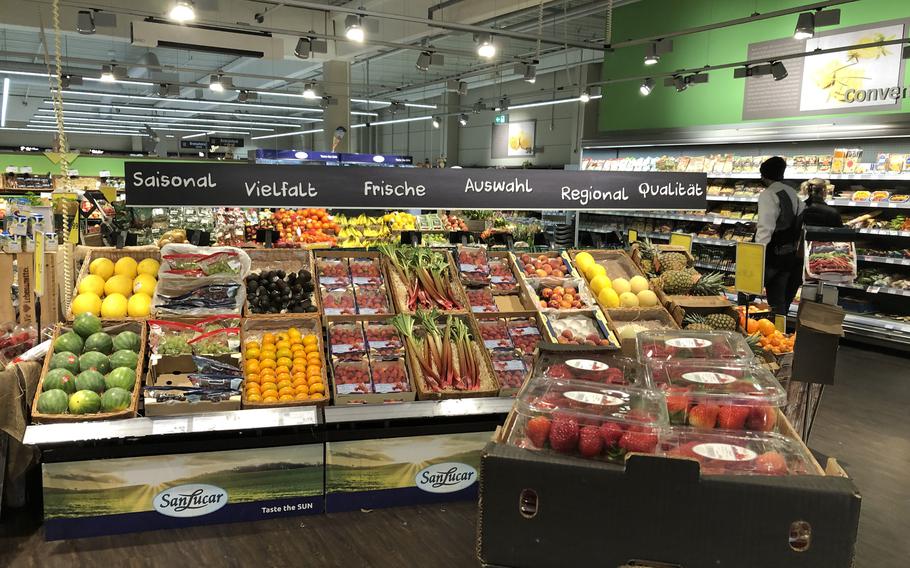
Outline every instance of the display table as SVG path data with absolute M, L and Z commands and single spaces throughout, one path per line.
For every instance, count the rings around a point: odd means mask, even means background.
M 512 406 L 511 398 L 480 398 L 347 407 L 291 407 L 233 411 L 184 416 L 147 417 L 108 422 L 35 425 L 27 427 L 24 442 L 42 449 L 45 536 L 51 540 L 297 515 L 476 498 L 481 449 Z

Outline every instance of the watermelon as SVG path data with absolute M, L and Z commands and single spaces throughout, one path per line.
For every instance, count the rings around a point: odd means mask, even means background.
M 75 381 L 76 391 L 91 391 L 101 394 L 106 388 L 105 377 L 99 372 L 95 370 L 86 370 L 78 374 Z
M 54 342 L 54 353 L 67 352 L 78 355 L 82 353 L 84 344 L 82 339 L 76 332 L 69 331 L 57 337 Z
M 131 396 L 130 392 L 118 387 L 113 387 L 105 391 L 101 397 L 101 408 L 103 412 L 111 412 L 123 410 L 129 407 L 131 403 Z
M 128 367 L 120 367 L 113 370 L 104 377 L 104 383 L 108 389 L 113 388 L 120 388 L 128 391 L 132 391 L 136 379 L 135 370 Z
M 80 371 L 95 370 L 102 374 L 106 374 L 112 369 L 107 356 L 102 353 L 95 351 L 88 351 L 79 357 L 79 367 Z
M 111 336 L 101 331 L 90 336 L 85 340 L 84 347 L 85 352 L 93 351 L 102 353 L 109 356 L 113 350 L 113 342 Z
M 79 360 L 75 354 L 71 352 L 58 352 L 53 355 L 50 362 L 50 369 L 56 369 L 60 368 L 65 369 L 74 374 L 79 372 Z
M 38 398 L 36 408 L 38 413 L 45 414 L 61 414 L 67 412 L 69 395 L 65 391 L 58 389 L 52 389 L 41 393 Z
M 79 390 L 69 398 L 68 404 L 69 412 L 73 414 L 83 414 L 96 413 L 100 410 L 101 404 L 101 398 L 96 392 L 89 390 Z
M 126 350 L 132 351 L 138 353 L 140 349 L 140 342 L 141 342 L 139 334 L 132 331 L 123 331 L 114 337 L 113 342 L 113 348 L 115 351 Z
M 73 330 L 83 338 L 87 338 L 93 334 L 100 332 L 102 330 L 101 319 L 90 312 L 86 312 L 76 316 L 73 325 Z
M 58 390 L 62 390 L 70 395 L 76 391 L 75 380 L 76 378 L 74 374 L 65 368 L 56 368 L 51 370 L 45 375 L 42 391 Z
M 112 354 L 109 359 L 112 368 L 124 367 L 128 367 L 134 370 L 138 367 L 138 356 L 135 352 L 127 350 L 119 350 Z

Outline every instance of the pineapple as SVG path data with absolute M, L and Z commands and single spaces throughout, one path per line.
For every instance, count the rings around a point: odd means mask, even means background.
M 746 341 L 752 351 L 754 355 L 761 356 L 765 353 L 763 348 L 760 343 L 761 337 L 760 333 L 746 336 Z
M 702 296 L 712 296 L 724 294 L 725 290 L 723 282 L 724 274 L 719 272 L 714 272 L 702 276 L 695 281 L 694 285 L 690 287 L 691 295 Z
M 695 283 L 691 275 L 686 270 L 677 270 L 673 271 L 665 271 L 660 275 L 661 287 L 665 293 L 672 295 L 689 295 L 692 290 Z
M 666 252 L 660 254 L 657 258 L 660 272 L 677 271 L 685 270 L 688 266 L 688 260 L 685 254 L 677 252 Z
M 723 313 L 712 313 L 705 317 L 706 323 L 714 329 L 726 331 L 735 331 L 737 326 L 736 320 L 730 315 Z
M 699 314 L 691 313 L 686 315 L 684 321 L 685 324 L 684 329 L 692 331 L 703 331 L 707 332 L 715 330 L 707 321 L 705 317 Z

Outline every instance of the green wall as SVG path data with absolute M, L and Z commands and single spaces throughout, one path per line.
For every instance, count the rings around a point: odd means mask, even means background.
M 68 167 L 78 170 L 80 175 L 89 176 L 97 176 L 102 171 L 109 171 L 112 177 L 124 177 L 124 161 L 154 161 L 163 162 L 188 161 L 172 159 L 167 160 L 161 159 L 152 159 L 133 157 L 98 157 L 81 155 Z M 0 173 L 4 172 L 8 166 L 31 167 L 33 174 L 61 174 L 60 166 L 51 162 L 43 153 L 35 152 L 33 153 L 0 153 Z M 191 160 L 195 162 L 203 162 L 212 160 Z
M 600 100 L 599 131 L 681 127 L 742 122 L 744 79 L 733 79 L 733 69 L 711 71 L 709 83 L 692 87 L 681 93 L 663 85 L 661 77 L 649 97 L 638 94 L 638 81 L 604 86 L 604 97 Z M 658 73 L 713 64 L 730 63 L 747 60 L 747 44 L 792 36 L 797 18 L 796 14 L 675 38 L 673 52 L 662 56 L 660 62 L 652 67 L 643 66 L 644 46 L 623 48 L 606 55 L 602 76 L 604 80 L 642 76 L 651 71 Z M 614 16 L 614 42 L 657 35 L 661 33 L 744 17 L 755 11 L 762 13 L 807 4 L 804 0 L 644 0 L 616 9 Z M 841 6 L 841 24 L 824 30 L 910 17 L 910 0 L 860 0 Z M 910 99 L 904 99 L 901 112 L 910 112 Z M 799 42 L 794 41 L 794 52 L 799 52 Z

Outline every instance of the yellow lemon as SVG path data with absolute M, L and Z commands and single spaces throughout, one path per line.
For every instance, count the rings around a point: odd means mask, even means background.
M 89 267 L 90 273 L 98 276 L 105 280 L 111 277 L 114 273 L 115 266 L 113 261 L 107 258 L 97 258 L 92 261 Z
M 105 295 L 120 294 L 126 297 L 131 296 L 133 284 L 132 278 L 122 274 L 115 274 L 114 276 L 110 277 L 104 285 L 104 291 Z
M 149 295 L 140 292 L 133 295 L 128 301 L 127 312 L 130 317 L 147 317 L 150 313 L 151 303 L 152 299 Z
M 595 263 L 595 260 L 592 255 L 586 252 L 579 252 L 575 257 L 575 262 L 577 267 L 583 272 L 585 272 L 589 266 Z
M 83 313 L 91 313 L 97 316 L 101 314 L 102 301 L 99 295 L 92 293 L 80 293 L 72 300 L 71 308 L 74 315 L 79 315 Z
M 100 276 L 93 274 L 88 274 L 78 284 L 78 294 L 89 293 L 95 294 L 100 297 L 104 292 L 105 280 Z
M 587 270 L 583 271 L 585 275 L 589 281 L 600 275 L 606 275 L 606 268 L 603 266 L 595 263 L 589 266 Z
M 152 258 L 147 258 L 138 263 L 137 270 L 139 274 L 147 274 L 156 277 L 161 264 L 156 260 Z
M 128 312 L 128 299 L 123 295 L 118 293 L 114 293 L 108 295 L 103 301 L 101 305 L 101 317 L 105 319 L 120 319 L 126 317 Z
M 598 295 L 598 299 L 602 304 L 608 308 L 614 308 L 619 307 L 620 303 L 619 296 L 615 290 L 611 288 L 603 288 Z
M 612 287 L 617 293 L 621 295 L 632 291 L 630 282 L 623 278 L 619 278 L 612 280 Z
M 605 275 L 600 275 L 590 280 L 590 286 L 595 295 L 599 294 L 603 288 L 611 288 L 612 284 L 609 278 Z
M 150 296 L 153 294 L 157 284 L 157 281 L 154 276 L 146 273 L 139 273 L 133 281 L 132 292 L 135 293 L 143 293 Z
M 124 257 L 115 262 L 114 271 L 115 274 L 127 276 L 131 280 L 136 277 L 138 264 L 136 260 L 130 257 Z

